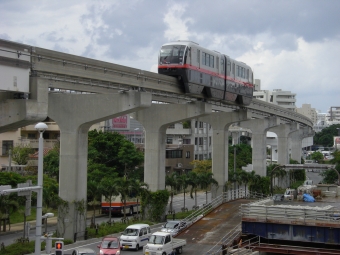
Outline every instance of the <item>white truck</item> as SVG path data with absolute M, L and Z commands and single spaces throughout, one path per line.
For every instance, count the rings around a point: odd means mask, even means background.
M 185 245 L 186 245 L 186 241 L 185 239 L 181 239 L 173 238 L 171 234 L 172 233 L 160 232 L 156 232 L 151 235 L 151 236 L 148 243 L 143 248 L 143 254 L 146 255 L 165 255 L 172 254 L 175 249 L 177 255 L 178 254 L 182 254 L 182 250 Z

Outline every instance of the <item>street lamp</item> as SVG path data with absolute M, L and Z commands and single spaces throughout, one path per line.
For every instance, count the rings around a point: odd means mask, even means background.
M 45 227 L 45 234 L 47 234 L 47 218 L 49 218 L 54 217 L 54 213 L 47 213 L 41 217 L 43 218 L 41 219 L 45 219 L 44 223 Z
M 134 131 L 134 144 L 136 144 L 135 140 L 136 141 L 135 139 L 136 131 L 137 130 L 139 130 L 139 128 L 135 128 Z
M 41 236 L 42 214 L 42 210 L 43 188 L 43 140 L 43 135 L 44 131 L 48 128 L 46 124 L 41 122 L 35 125 L 35 129 L 38 130 L 39 134 L 40 134 L 39 138 L 38 155 L 38 181 L 37 185 L 41 188 L 37 191 L 37 199 L 36 218 L 36 228 L 35 249 L 35 255 L 40 255 L 41 253 Z

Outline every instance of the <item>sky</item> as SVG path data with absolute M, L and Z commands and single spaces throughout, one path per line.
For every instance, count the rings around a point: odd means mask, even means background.
M 309 104 L 318 111 L 326 113 L 331 106 L 340 106 L 340 0 L 179 0 L 95 0 L 60 0 L 56 1 L 40 0 L 0 0 L 0 38 L 43 48 L 86 57 L 149 71 L 157 72 L 157 58 L 161 47 L 164 43 L 180 40 L 188 40 L 193 41 L 208 49 L 218 51 L 247 64 L 253 69 L 255 79 L 261 79 L 261 90 L 282 89 L 296 94 L 296 106 L 300 108 L 304 104 Z

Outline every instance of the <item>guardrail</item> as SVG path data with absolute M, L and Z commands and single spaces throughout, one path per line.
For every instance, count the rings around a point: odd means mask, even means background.
M 264 198 L 268 198 L 267 196 L 262 194 L 263 193 L 252 192 L 246 191 L 242 189 L 237 189 L 235 190 L 230 190 L 226 192 L 224 192 L 209 203 L 196 210 L 188 216 L 182 220 L 180 224 L 175 228 L 178 232 L 179 233 L 199 220 L 216 208 L 222 204 L 228 202 L 233 201 L 237 199 L 243 199 L 243 198 L 260 200 Z M 221 238 L 223 239 L 224 238 L 225 240 L 225 236 Z

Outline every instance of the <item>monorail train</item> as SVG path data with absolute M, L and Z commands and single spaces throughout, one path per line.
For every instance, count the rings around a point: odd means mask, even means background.
M 157 73 L 177 77 L 183 84 L 185 93 L 196 94 L 202 94 L 206 97 L 231 102 L 242 105 L 249 105 L 253 97 L 253 72 L 249 66 L 242 62 L 232 59 L 228 56 L 215 51 L 208 50 L 191 41 L 178 41 L 164 44 L 161 48 L 159 56 L 158 69 Z

